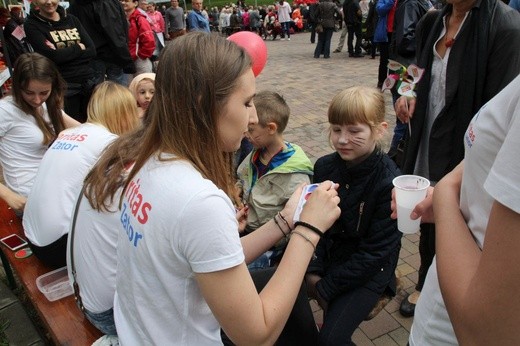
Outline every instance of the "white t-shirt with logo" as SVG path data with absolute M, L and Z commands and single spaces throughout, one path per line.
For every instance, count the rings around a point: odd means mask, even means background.
M 245 261 L 239 236 L 235 210 L 229 198 L 209 180 L 203 178 L 195 168 L 185 161 L 160 161 L 155 157 L 148 160 L 132 180 L 124 194 L 119 227 L 117 279 L 114 312 L 119 338 L 122 345 L 221 345 L 220 327 L 203 297 L 195 279 L 195 273 L 209 273 L 234 267 Z
M 21 195 L 27 197 L 31 189 L 37 171 L 41 161 L 48 147 L 43 144 L 43 133 L 39 128 L 35 118 L 31 115 L 24 113 L 14 102 L 10 95 L 0 100 L 0 161 L 3 171 L 4 180 L 7 187 L 16 193 Z M 50 123 L 45 102 L 42 106 L 44 111 L 43 116 L 46 122 Z
M 464 137 L 465 153 L 464 171 L 460 199 L 460 208 L 479 247 L 482 248 L 485 240 L 485 233 L 492 205 L 495 200 L 520 214 L 520 160 L 518 160 L 518 151 L 520 147 L 520 75 L 494 98 L 484 105 L 471 121 Z M 435 258 L 429 270 L 416 309 L 410 337 L 410 345 L 458 345 L 439 287 Z
M 91 168 L 96 163 L 104 148 L 117 137 L 102 126 L 90 123 L 86 123 L 79 126 L 62 131 L 43 157 L 31 191 L 28 197 L 24 211 L 23 225 L 27 238 L 34 244 L 38 246 L 47 246 L 69 232 L 72 212 L 82 186 L 82 182 Z

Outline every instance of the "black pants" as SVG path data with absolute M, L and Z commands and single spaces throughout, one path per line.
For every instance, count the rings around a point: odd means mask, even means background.
M 360 287 L 352 291 L 350 291 L 334 299 L 330 302 L 324 319 L 323 326 L 320 332 L 319 343 L 320 346 L 331 345 L 355 345 L 351 340 L 352 335 L 358 326 L 361 324 L 371 311 L 381 296 L 381 293 L 377 293 L 364 287 Z
M 361 24 L 349 24 L 348 26 L 347 24 L 348 36 L 347 40 L 348 44 L 348 53 L 350 54 L 354 54 L 358 55 L 361 54 L 362 29 Z M 353 45 L 354 35 L 356 40 L 355 46 Z
M 66 266 L 66 258 L 67 242 L 68 234 L 66 234 L 54 242 L 46 246 L 40 247 L 31 243 L 29 240 L 28 243 L 34 255 L 41 261 L 46 265 L 53 268 L 60 268 Z
M 302 346 L 315 346 L 318 342 L 318 331 L 315 323 L 313 314 L 309 304 L 305 285 L 302 284 L 292 311 L 282 332 L 276 343 L 277 346 L 291 346 L 295 345 Z M 265 269 L 252 271 L 251 274 L 256 287 L 259 292 L 263 289 L 274 273 L 277 268 L 267 268 Z M 222 341 L 224 345 L 234 345 L 222 330 Z
M 418 273 L 418 281 L 416 286 L 416 290 L 421 291 L 424 284 L 427 273 L 435 255 L 435 224 L 421 224 L 420 232 L 419 247 L 419 251 L 421 262 L 420 267 Z
M 387 76 L 387 68 L 389 56 L 389 44 L 391 40 L 392 33 L 388 33 L 388 42 L 381 42 L 379 43 L 380 53 L 380 60 L 378 78 L 378 85 L 382 85 Z

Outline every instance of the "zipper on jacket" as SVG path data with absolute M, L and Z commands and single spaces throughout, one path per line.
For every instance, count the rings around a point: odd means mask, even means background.
M 356 231 L 357 232 L 359 233 L 359 229 L 360 225 L 363 212 L 365 202 L 364 201 L 360 203 L 359 210 L 359 215 Z

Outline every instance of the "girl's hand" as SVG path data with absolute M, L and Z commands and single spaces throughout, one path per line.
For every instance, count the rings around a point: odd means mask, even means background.
M 244 207 L 237 209 L 236 218 L 238 222 L 238 229 L 239 233 L 245 232 L 243 231 L 245 230 L 247 223 L 247 218 L 248 206 L 244 206 Z
M 421 218 L 421 223 L 434 223 L 433 201 L 433 197 L 434 187 L 429 186 L 425 199 L 421 202 L 417 204 L 410 215 L 411 219 L 414 220 Z M 391 211 L 392 209 L 391 218 L 393 219 L 397 219 L 397 208 L 395 198 L 395 187 L 392 191 Z
M 401 95 L 395 103 L 394 107 L 396 115 L 401 122 L 406 123 L 411 119 L 415 110 L 416 103 L 416 99 L 412 97 L 410 98 Z
M 327 180 L 323 182 L 313 191 L 303 208 L 300 218 L 301 220 L 310 224 L 325 232 L 329 229 L 340 215 L 341 211 L 338 205 L 340 201 L 337 191 L 339 185 Z
M 13 209 L 19 211 L 23 211 L 26 203 L 27 198 L 23 196 L 10 191 L 10 193 L 6 196 L 5 200 L 8 205 Z

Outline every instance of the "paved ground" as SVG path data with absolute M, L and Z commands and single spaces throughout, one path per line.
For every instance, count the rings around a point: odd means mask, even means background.
M 357 85 L 376 86 L 379 57 L 373 60 L 368 57 L 362 58 L 349 58 L 345 50 L 341 53 L 331 53 L 331 59 L 313 59 L 315 45 L 310 43 L 310 33 L 302 33 L 291 36 L 291 41 L 266 41 L 268 49 L 268 60 L 264 69 L 257 79 L 257 90 L 275 90 L 284 96 L 291 109 L 291 117 L 285 133 L 286 139 L 301 146 L 313 162 L 318 158 L 333 151 L 327 142 L 327 111 L 329 102 L 338 91 L 348 87 Z M 413 318 L 404 318 L 398 313 L 399 304 L 403 297 L 403 290 L 373 320 L 362 323 L 353 336 L 353 341 L 358 345 L 406 345 Z M 409 235 L 402 238 L 402 248 L 396 274 L 401 278 L 404 290 L 412 292 L 417 279 L 417 270 L 420 263 L 418 251 L 418 235 Z M 386 92 L 387 108 L 387 120 L 391 125 L 384 142 L 384 147 L 388 148 L 392 133 L 395 116 L 392 106 L 390 93 Z M 313 304 L 316 320 L 321 323 L 322 313 L 318 306 Z M 340 36 L 338 32 L 333 34 L 331 51 L 336 48 Z

